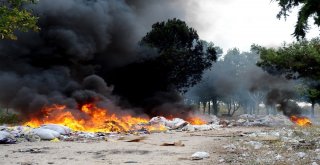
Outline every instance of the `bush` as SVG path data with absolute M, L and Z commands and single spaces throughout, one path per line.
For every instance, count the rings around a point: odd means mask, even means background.
M 18 116 L 17 114 L 7 113 L 1 112 L 0 110 L 0 124 L 16 124 L 20 122 L 21 121 Z

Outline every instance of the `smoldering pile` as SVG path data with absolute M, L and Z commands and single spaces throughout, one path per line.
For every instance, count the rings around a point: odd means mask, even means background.
M 116 139 L 122 138 L 125 136 L 137 135 L 142 136 L 152 133 L 168 133 L 174 131 L 206 131 L 211 130 L 218 129 L 223 126 L 219 124 L 219 120 L 216 116 L 212 116 L 211 121 L 206 124 L 198 125 L 194 125 L 180 118 L 176 118 L 169 120 L 164 117 L 159 116 L 153 118 L 147 123 L 140 123 L 133 126 L 129 131 L 123 132 L 94 132 L 74 131 L 71 129 L 69 127 L 57 124 L 44 124 L 39 127 L 34 128 L 27 126 L 0 126 L 0 144 L 14 144 L 20 142 L 38 142 L 44 140 L 55 142 L 62 141 L 97 141 L 106 140 L 111 138 Z

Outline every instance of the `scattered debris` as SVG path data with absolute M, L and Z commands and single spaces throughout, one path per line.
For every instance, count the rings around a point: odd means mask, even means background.
M 209 158 L 210 157 L 209 153 L 205 152 L 198 152 L 194 153 L 191 157 L 192 160 L 200 160 L 205 158 Z
M 140 137 L 135 137 L 131 139 L 124 141 L 127 142 L 139 142 L 146 139 L 148 137 L 144 136 L 138 136 Z
M 20 149 L 16 152 L 32 153 L 37 153 L 35 154 L 40 153 L 46 153 L 49 148 L 48 147 L 45 147 L 41 148 L 32 148 L 24 149 Z
M 16 139 L 9 133 L 5 131 L 0 131 L 0 144 L 14 144 L 16 143 Z
M 178 142 L 168 143 L 164 143 L 159 146 L 180 146 L 181 147 L 186 146 L 180 141 L 176 141 Z
M 262 143 L 255 141 L 248 141 L 250 142 L 246 142 L 246 144 L 250 145 L 256 150 L 260 149 L 263 145 Z
M 299 158 L 304 158 L 306 155 L 306 153 L 302 152 L 298 152 L 297 155 Z

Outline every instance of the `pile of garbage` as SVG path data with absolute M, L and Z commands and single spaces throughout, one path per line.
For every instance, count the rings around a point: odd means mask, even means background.
M 235 126 L 289 126 L 293 125 L 289 118 L 283 115 L 271 115 L 261 116 L 246 114 L 244 114 L 239 116 L 239 119 L 233 122 Z
M 147 123 L 142 123 L 137 125 L 133 127 L 131 131 L 125 132 L 107 132 L 109 133 L 101 132 L 96 132 L 94 133 L 90 132 L 74 131 L 67 127 L 62 125 L 54 124 L 44 124 L 37 128 L 33 128 L 28 126 L 12 126 L 14 127 L 6 126 L 0 126 L 0 144 L 14 144 L 18 142 L 22 142 L 26 141 L 31 142 L 38 142 L 42 140 L 47 140 L 55 142 L 60 141 L 74 141 L 97 140 L 104 140 L 111 137 L 132 134 L 137 135 L 154 133 L 155 132 L 167 132 L 176 130 L 179 131 L 204 131 L 216 129 L 220 128 L 219 121 L 217 117 L 213 116 L 210 123 L 202 125 L 193 125 L 186 121 L 180 118 L 176 118 L 169 120 L 163 117 L 158 116 L 153 118 Z M 159 128 L 159 130 L 155 130 L 151 131 L 145 128 L 152 126 L 155 128 Z
M 133 126 L 131 130 L 126 132 L 96 132 L 74 131 L 67 127 L 62 125 L 54 124 L 44 124 L 37 128 L 33 128 L 28 126 L 0 126 L 0 144 L 12 144 L 25 141 L 32 142 L 37 142 L 42 140 L 59 141 L 76 141 L 99 140 L 104 140 L 111 137 L 117 137 L 123 135 L 137 135 L 155 133 L 159 132 L 182 131 L 193 132 L 198 131 L 202 131 L 217 130 L 224 127 L 245 126 L 289 126 L 293 124 L 288 118 L 282 115 L 276 115 L 258 116 L 246 114 L 239 116 L 237 120 L 233 119 L 229 120 L 225 119 L 220 119 L 217 117 L 212 115 L 207 119 L 208 123 L 201 125 L 194 125 L 184 120 L 179 118 L 175 118 L 171 120 L 166 119 L 165 117 L 159 116 L 153 118 L 147 123 L 141 123 Z
M 280 128 L 275 126 L 272 130 L 263 130 L 259 131 L 249 132 L 243 136 L 239 137 L 237 140 L 230 144 L 223 146 L 223 148 L 228 154 L 220 161 L 230 164 L 247 164 L 248 161 L 252 164 L 312 164 L 316 165 L 316 162 L 320 163 L 320 139 L 319 135 L 320 131 L 319 127 L 284 127 Z

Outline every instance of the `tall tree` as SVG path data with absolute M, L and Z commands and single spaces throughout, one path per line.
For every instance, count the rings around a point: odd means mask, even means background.
M 180 90 L 194 85 L 201 80 L 202 73 L 205 69 L 210 68 L 212 64 L 217 58 L 216 54 L 217 54 L 213 44 L 209 44 L 204 41 L 200 40 L 198 34 L 194 29 L 187 26 L 186 23 L 178 19 L 173 19 L 166 22 L 159 22 L 153 25 L 151 31 L 142 39 L 141 44 L 152 48 L 156 48 L 160 56 L 156 59 L 159 66 L 157 66 L 162 68 L 162 72 L 165 72 L 167 79 L 175 88 Z
M 308 23 L 308 18 L 313 17 L 315 25 L 316 25 L 320 26 L 320 1 L 318 0 L 275 0 L 281 8 L 281 9 L 277 16 L 280 19 L 282 16 L 286 18 L 289 14 L 292 8 L 296 7 L 301 6 L 300 10 L 298 14 L 298 18 L 293 35 L 298 39 L 303 38 L 304 38 L 309 28 Z
M 208 43 L 200 40 L 196 31 L 192 28 L 188 27 L 186 23 L 178 19 L 171 19 L 165 22 L 159 22 L 154 24 L 151 31 L 142 39 L 140 43 L 142 47 L 146 47 L 156 51 L 154 54 L 151 50 L 149 57 L 140 61 L 112 71 L 105 75 L 110 83 L 115 85 L 115 93 L 125 97 L 132 104 L 139 106 L 144 106 L 153 107 L 160 104 L 165 100 L 166 102 L 175 101 L 176 97 L 170 98 L 172 95 L 162 94 L 165 93 L 171 93 L 184 92 L 186 88 L 194 85 L 201 80 L 203 71 L 210 68 L 217 57 L 216 49 L 212 43 Z
M 31 11 L 23 8 L 22 6 L 26 3 L 34 3 L 37 1 L 35 0 L 1 0 L 0 3 L 1 3 L 0 10 L 0 39 L 8 39 L 17 40 L 17 36 L 13 32 L 18 31 L 26 32 L 29 30 L 38 31 L 39 27 L 37 26 L 37 22 L 38 18 L 36 16 L 32 15 Z

